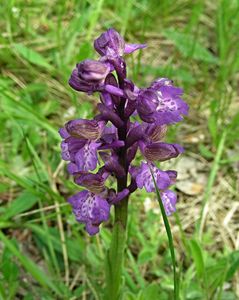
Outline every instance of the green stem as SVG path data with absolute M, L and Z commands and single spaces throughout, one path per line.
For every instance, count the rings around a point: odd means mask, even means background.
M 121 291 L 122 276 L 122 272 L 124 256 L 126 240 L 127 232 L 127 217 L 128 201 L 127 197 L 120 202 L 121 203 L 115 206 L 115 219 L 110 248 L 107 254 L 106 283 L 106 289 L 105 300 L 116 300 L 120 299 Z

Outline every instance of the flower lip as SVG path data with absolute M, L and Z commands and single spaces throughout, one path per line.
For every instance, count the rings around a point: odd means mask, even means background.
M 170 190 L 167 190 L 160 193 L 162 201 L 164 206 L 165 212 L 167 216 L 171 215 L 172 213 L 176 211 L 176 207 L 175 206 L 177 201 L 177 197 L 175 193 L 174 192 Z
M 142 189 L 144 187 L 147 192 L 154 192 L 155 190 L 154 182 L 152 176 L 150 169 L 150 167 L 153 173 L 155 178 L 155 180 L 157 185 L 160 190 L 163 190 L 169 187 L 171 182 L 170 178 L 167 172 L 161 170 L 156 167 L 155 165 L 143 162 L 139 168 L 130 168 L 129 171 L 132 177 L 135 178 L 138 188 Z
M 99 226 L 103 221 L 107 221 L 109 217 L 110 210 L 110 206 L 106 199 L 105 199 L 100 196 L 85 190 L 71 196 L 67 201 L 71 204 L 77 221 L 86 225 L 86 229 L 89 234 L 93 235 L 99 232 Z

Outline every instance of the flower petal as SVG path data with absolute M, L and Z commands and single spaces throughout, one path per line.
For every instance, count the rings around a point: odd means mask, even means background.
M 101 222 L 108 220 L 110 211 L 110 206 L 106 199 L 102 198 L 99 196 L 87 191 L 83 191 L 71 196 L 67 201 L 72 205 L 73 211 L 78 222 L 86 224 L 86 229 L 89 234 L 92 235 L 96 234 L 99 230 L 99 226 Z
M 150 167 L 154 175 L 155 179 L 157 185 L 160 190 L 163 190 L 169 187 L 170 183 L 170 179 L 168 173 L 159 169 L 155 166 L 152 164 L 142 163 L 140 167 L 136 169 L 137 168 L 130 168 L 129 172 L 135 179 L 138 187 L 141 189 L 144 187 L 147 192 L 154 192 L 155 190 L 154 182 L 150 171 Z
M 129 54 L 137 50 L 142 49 L 147 47 L 147 45 L 145 44 L 125 44 L 124 54 L 125 52 L 125 54 Z
M 168 217 L 170 215 L 177 210 L 176 209 L 177 196 L 174 192 L 170 190 L 167 190 L 160 193 L 162 201 L 164 206 L 165 212 Z

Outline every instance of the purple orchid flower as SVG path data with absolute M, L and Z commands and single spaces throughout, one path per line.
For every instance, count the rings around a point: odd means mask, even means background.
M 177 198 L 176 194 L 169 189 L 176 181 L 177 173 L 172 170 L 164 171 L 156 167 L 154 161 L 164 161 L 178 156 L 183 152 L 183 148 L 177 144 L 171 144 L 164 142 L 168 125 L 181 121 L 188 112 L 188 105 L 182 100 L 183 90 L 174 86 L 172 80 L 165 78 L 160 78 L 155 81 L 147 88 L 138 88 L 127 76 L 127 67 L 123 56 L 146 47 L 146 44 L 127 44 L 122 36 L 115 29 L 109 29 L 94 40 L 94 48 L 100 55 L 99 60 L 86 60 L 77 64 L 70 77 L 69 84 L 76 91 L 91 94 L 97 91 L 100 95 L 100 102 L 97 106 L 98 113 L 93 120 L 77 119 L 69 121 L 58 131 L 63 140 L 61 144 L 62 158 L 68 162 L 68 171 L 74 178 L 75 183 L 86 189 L 69 198 L 69 202 L 72 206 L 77 221 L 85 224 L 86 231 L 91 235 L 98 233 L 100 224 L 108 220 L 111 206 L 117 206 L 127 199 L 135 190 L 144 188 L 148 192 L 154 192 L 155 188 L 151 172 L 153 173 L 167 216 L 175 211 Z M 139 150 L 146 161 L 137 166 L 135 158 Z M 117 181 L 118 187 L 117 192 L 108 185 L 112 182 L 112 177 Z

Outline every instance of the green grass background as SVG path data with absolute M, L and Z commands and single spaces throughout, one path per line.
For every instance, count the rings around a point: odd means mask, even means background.
M 190 114 L 183 122 L 170 128 L 168 139 L 182 144 L 187 151 L 182 155 L 196 158 L 204 162 L 207 167 L 204 171 L 207 177 L 202 196 L 188 196 L 178 191 L 179 201 L 177 213 L 170 218 L 180 276 L 179 292 L 181 300 L 239 299 L 239 276 L 237 271 L 239 266 L 238 206 L 239 132 L 239 54 L 239 0 L 198 1 L 178 0 L 142 0 L 54 1 L 34 0 L 24 1 L 2 0 L 0 7 L 0 64 L 1 68 L 0 87 L 0 286 L 0 299 L 100 299 L 104 288 L 104 257 L 110 241 L 112 222 L 105 224 L 98 236 L 91 238 L 85 233 L 81 224 L 77 224 L 65 199 L 78 190 L 67 174 L 60 155 L 58 128 L 71 118 L 90 118 L 96 113 L 97 95 L 89 97 L 76 93 L 70 89 L 67 82 L 72 69 L 77 62 L 86 58 L 98 57 L 93 50 L 92 40 L 109 27 L 115 27 L 130 43 L 143 42 L 148 43 L 148 48 L 128 58 L 129 76 L 140 86 L 146 86 L 156 77 L 168 77 L 185 90 L 185 100 L 190 104 Z M 156 203 L 155 195 L 139 191 L 130 200 L 128 244 L 124 274 L 124 300 L 164 300 L 173 298 L 173 272 L 166 234 L 161 217 L 154 209 L 144 210 L 145 198 L 150 198 Z M 226 225 L 221 221 L 226 215 L 228 219 Z M 186 220 L 192 220 L 189 227 Z

